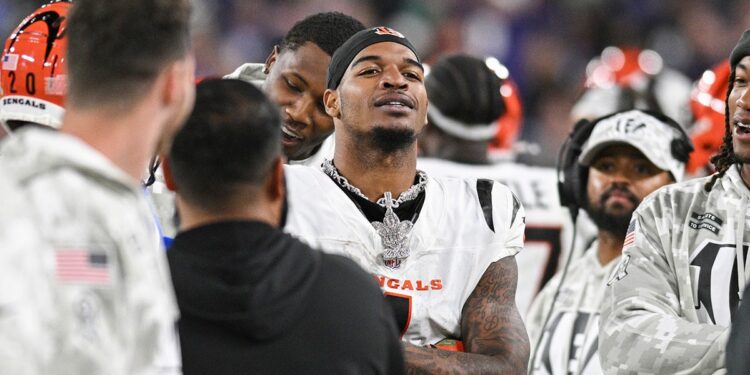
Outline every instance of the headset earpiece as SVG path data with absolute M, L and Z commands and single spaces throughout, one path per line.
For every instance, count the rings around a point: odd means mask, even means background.
M 642 111 L 648 114 L 667 124 L 678 132 L 679 136 L 677 138 L 673 139 L 670 145 L 670 150 L 673 157 L 680 162 L 687 163 L 691 152 L 694 150 L 694 146 L 690 137 L 680 124 L 671 118 L 660 112 L 650 111 Z
M 576 216 L 578 211 L 582 206 L 582 199 L 583 193 L 581 180 L 585 171 L 578 162 L 584 144 L 592 132 L 595 123 L 582 118 L 575 124 L 570 135 L 562 147 L 558 159 L 557 171 L 558 177 L 558 192 L 561 205 L 569 208 L 572 216 Z

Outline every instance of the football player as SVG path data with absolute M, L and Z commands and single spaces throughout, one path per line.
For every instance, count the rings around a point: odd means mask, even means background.
M 417 150 L 416 138 L 427 123 L 427 96 L 424 85 L 424 71 L 418 55 L 409 41 L 399 32 L 386 27 L 375 27 L 357 33 L 335 52 L 329 67 L 324 103 L 327 113 L 334 119 L 336 148 L 333 160 L 325 160 L 323 169 L 295 166 L 287 166 L 290 215 L 286 230 L 326 251 L 346 255 L 375 275 L 394 309 L 404 340 L 407 372 L 430 373 L 448 370 L 469 373 L 525 373 L 529 350 L 527 334 L 515 304 L 517 268 L 514 256 L 523 247 L 524 209 L 506 186 L 491 180 L 434 178 L 416 168 Z M 435 347 L 449 346 L 462 351 L 448 352 Z
M 586 77 L 585 88 L 582 95 L 572 108 L 571 112 L 574 122 L 580 119 L 592 120 L 615 112 L 631 109 L 643 109 L 665 114 L 687 128 L 691 120 L 689 113 L 689 102 L 691 87 L 691 82 L 684 74 L 665 65 L 660 55 L 654 50 L 611 46 L 604 49 L 600 55 L 589 62 L 586 68 Z
M 458 54 L 441 57 L 431 68 L 425 82 L 429 100 L 428 117 L 429 123 L 418 140 L 422 156 L 417 161 L 418 168 L 433 176 L 460 177 L 492 179 L 507 185 L 523 204 L 526 214 L 524 250 L 515 256 L 520 270 L 516 298 L 519 310 L 524 317 L 535 295 L 557 270 L 563 248 L 568 249 L 572 227 L 570 220 L 561 207 L 556 190 L 556 174 L 553 168 L 534 167 L 513 162 L 512 144 L 521 126 L 519 93 L 511 80 L 507 69 L 495 58 L 482 59 L 470 55 Z M 496 163 L 490 163 L 499 148 L 491 144 L 504 144 L 504 161 Z
M 65 63 L 66 58 L 67 38 L 65 31 L 67 23 L 67 14 L 71 5 L 70 1 L 62 1 L 44 6 L 21 23 L 5 42 L 0 69 L 0 125 L 8 134 L 24 126 L 40 126 L 58 129 L 62 123 L 64 98 L 67 88 L 67 69 Z
M 282 114 L 283 150 L 290 164 L 303 164 L 319 167 L 324 158 L 332 158 L 334 146 L 332 134 L 333 130 L 333 120 L 326 114 L 323 104 L 323 96 L 327 69 L 334 51 L 350 37 L 365 27 L 359 21 L 347 15 L 337 12 L 325 12 L 309 16 L 295 24 L 287 33 L 279 45 L 274 47 L 264 64 L 244 64 L 224 78 L 238 78 L 261 86 L 266 94 L 280 107 Z

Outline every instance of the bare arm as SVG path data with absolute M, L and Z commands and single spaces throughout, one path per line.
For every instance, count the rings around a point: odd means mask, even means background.
M 419 347 L 409 344 L 405 344 L 405 353 L 407 374 L 525 374 L 529 355 L 529 345 L 527 333 L 515 304 L 515 295 L 517 280 L 517 266 L 514 257 L 506 257 L 490 265 L 463 307 L 461 329 L 465 352 L 453 352 L 430 348 Z

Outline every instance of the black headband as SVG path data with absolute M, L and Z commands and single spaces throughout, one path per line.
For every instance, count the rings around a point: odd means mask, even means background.
M 327 81 L 327 89 L 336 89 L 349 65 L 357 54 L 364 49 L 373 44 L 384 42 L 394 42 L 405 46 L 415 53 L 417 60 L 421 62 L 417 53 L 413 45 L 399 32 L 387 27 L 381 26 L 359 31 L 350 38 L 335 51 L 332 57 L 331 62 L 328 68 Z
M 734 48 L 731 53 L 730 58 L 731 71 L 734 72 L 734 69 L 741 59 L 746 56 L 750 55 L 750 29 L 747 29 L 742 35 Z

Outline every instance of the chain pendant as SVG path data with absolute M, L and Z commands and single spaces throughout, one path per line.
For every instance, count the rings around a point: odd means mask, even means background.
M 386 211 L 383 222 L 374 221 L 372 224 L 381 238 L 384 249 L 382 256 L 385 265 L 390 268 L 395 269 L 399 268 L 402 261 L 406 259 L 409 255 L 408 240 L 409 234 L 413 226 L 412 222 L 408 220 L 401 221 L 393 210 L 391 192 L 385 192 L 384 197 L 385 199 Z

